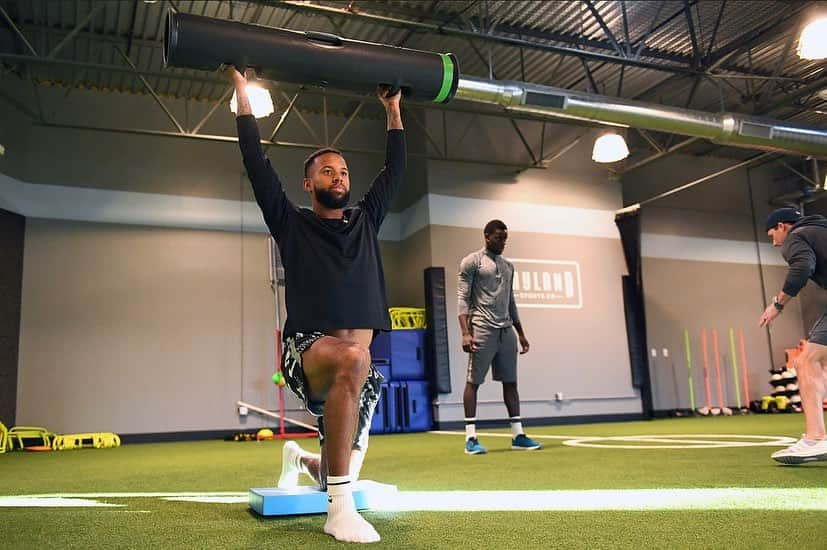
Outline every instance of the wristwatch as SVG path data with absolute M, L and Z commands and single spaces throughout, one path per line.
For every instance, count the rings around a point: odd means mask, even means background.
M 784 304 L 780 303 L 778 300 L 777 296 L 774 296 L 772 301 L 773 305 L 779 312 L 783 311 L 784 307 Z

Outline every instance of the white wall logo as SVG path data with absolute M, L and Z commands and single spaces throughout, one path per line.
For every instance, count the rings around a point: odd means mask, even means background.
M 580 271 L 579 263 L 572 261 L 539 260 L 529 259 L 510 259 L 515 268 L 513 283 L 514 298 L 518 307 L 539 308 L 558 308 L 579 309 L 583 307 Z

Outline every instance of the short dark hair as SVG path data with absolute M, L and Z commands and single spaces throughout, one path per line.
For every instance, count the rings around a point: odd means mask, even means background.
M 493 233 L 497 230 L 507 231 L 507 227 L 500 219 L 495 219 L 490 221 L 485 225 L 484 230 L 484 235 L 489 235 Z
M 309 169 L 315 159 L 323 154 L 332 153 L 336 154 L 344 158 L 341 151 L 334 148 L 329 147 L 325 147 L 317 150 L 312 153 L 305 159 L 304 164 L 304 173 L 307 178 Z

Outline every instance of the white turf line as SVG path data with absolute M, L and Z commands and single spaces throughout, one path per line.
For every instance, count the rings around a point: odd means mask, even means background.
M 783 436 L 720 434 L 668 434 L 646 435 L 611 436 L 541 435 L 531 434 L 531 439 L 553 439 L 562 440 L 563 445 L 574 447 L 588 447 L 592 448 L 648 450 L 655 449 L 699 449 L 733 447 L 774 446 L 785 447 L 795 443 L 796 439 Z M 477 432 L 478 437 L 512 438 L 512 434 L 504 433 Z M 454 431 L 431 431 L 427 433 L 442 435 L 465 436 L 464 432 Z M 611 442 L 628 442 L 636 444 L 624 445 Z
M 827 488 L 718 488 L 711 489 L 575 490 L 527 491 L 459 491 L 399 492 L 383 498 L 381 494 L 375 495 L 372 511 L 445 511 L 460 512 L 483 511 L 610 511 L 701 510 L 804 510 L 827 511 Z M 140 498 L 150 494 L 162 499 L 213 504 L 247 504 L 247 493 L 127 493 L 73 494 L 0 497 L 0 507 L 124 507 L 129 505 L 102 503 L 88 498 Z
M 517 510 L 676 510 L 699 509 L 808 510 L 827 510 L 827 489 L 745 488 L 716 489 L 581 490 L 577 491 L 492 491 L 398 492 L 391 499 L 377 501 L 374 509 L 386 511 L 482 511 Z M 665 434 L 657 435 L 615 436 L 531 435 L 537 439 L 560 439 L 564 445 L 606 448 L 643 449 L 667 448 L 682 449 L 759 446 L 785 446 L 794 442 L 793 438 L 753 435 L 711 434 Z M 157 498 L 165 500 L 219 504 L 242 504 L 248 502 L 248 494 L 241 492 L 155 492 L 51 494 L 0 496 L 0 507 L 123 507 L 127 505 L 100 502 L 94 499 L 131 498 Z M 511 434 L 480 432 L 481 437 L 511 438 Z M 431 431 L 439 435 L 462 436 L 465 432 Z M 637 443 L 633 445 L 619 445 L 613 441 Z

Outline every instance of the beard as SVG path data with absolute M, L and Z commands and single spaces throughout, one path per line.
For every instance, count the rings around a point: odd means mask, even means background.
M 315 188 L 314 191 L 317 201 L 323 206 L 329 209 L 339 209 L 343 208 L 348 204 L 350 196 L 350 190 L 348 190 L 342 195 L 337 197 L 333 192 L 325 189 Z

